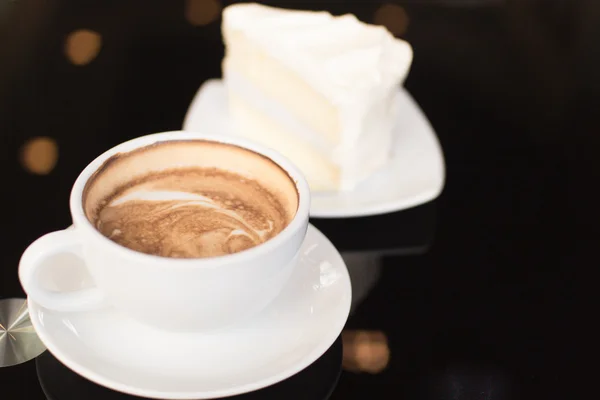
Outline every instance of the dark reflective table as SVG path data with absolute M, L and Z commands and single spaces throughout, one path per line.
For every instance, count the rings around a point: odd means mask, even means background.
M 341 250 L 353 280 L 353 311 L 339 340 L 316 364 L 276 386 L 251 394 L 248 398 L 350 398 L 479 400 L 581 398 L 589 386 L 593 352 L 588 338 L 595 311 L 594 271 L 600 239 L 597 199 L 586 192 L 600 179 L 598 113 L 600 106 L 600 2 L 589 0 L 527 0 L 349 1 L 267 2 L 272 5 L 327 9 L 335 13 L 352 12 L 365 21 L 381 23 L 414 45 L 415 59 L 405 86 L 428 116 L 440 139 L 446 159 L 447 181 L 443 194 L 433 202 L 387 215 L 362 218 L 311 221 Z M 0 169 L 3 179 L 3 240 L 0 255 L 0 299 L 24 298 L 17 277 L 18 260 L 25 247 L 39 235 L 69 226 L 68 194 L 77 173 L 98 154 L 116 144 L 147 133 L 179 129 L 191 98 L 203 81 L 219 76 L 223 50 L 219 29 L 219 8 L 230 1 L 98 2 L 18 0 L 0 2 Z M 125 398 L 79 378 L 46 352 L 30 361 L 0 369 L 0 399 Z M 6 351 L 9 336 L 1 329 L 0 349 Z M 19 324 L 21 337 L 30 334 Z

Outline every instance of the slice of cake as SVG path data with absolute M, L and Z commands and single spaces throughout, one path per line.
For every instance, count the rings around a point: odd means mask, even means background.
M 412 49 L 407 42 L 395 38 L 383 27 L 362 23 L 354 15 L 333 16 L 329 13 L 280 9 L 252 3 L 242 3 L 226 7 L 223 12 L 222 29 L 226 50 L 222 66 L 224 80 L 228 94 L 229 108 L 238 134 L 262 143 L 284 154 L 303 171 L 313 191 L 350 190 L 384 164 L 389 159 L 394 119 L 394 96 L 407 74 L 412 61 Z

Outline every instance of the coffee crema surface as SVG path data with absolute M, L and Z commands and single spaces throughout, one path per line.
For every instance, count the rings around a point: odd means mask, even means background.
M 231 145 L 204 141 L 171 141 L 157 144 L 115 156 L 108 160 L 89 182 L 84 194 L 84 206 L 88 218 L 100 233 L 115 242 L 136 251 L 164 257 L 183 258 L 215 257 L 239 252 L 261 244 L 275 236 L 292 221 L 298 206 L 298 195 L 295 185 L 285 171 L 268 158 L 248 150 Z

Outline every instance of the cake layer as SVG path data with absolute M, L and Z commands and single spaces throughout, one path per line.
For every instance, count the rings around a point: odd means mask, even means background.
M 329 140 L 318 132 L 313 129 L 314 127 L 304 123 L 304 121 L 291 113 L 289 107 L 282 103 L 275 101 L 264 92 L 263 87 L 257 87 L 245 78 L 245 74 L 240 74 L 228 68 L 223 68 L 223 74 L 226 78 L 225 79 L 227 91 L 241 97 L 262 113 L 278 120 L 278 124 L 286 126 L 286 131 L 292 132 L 310 145 L 323 156 L 329 158 L 333 158 L 335 149 L 341 146 Z M 229 109 L 235 108 L 235 103 L 229 103 Z M 311 110 L 314 108 L 305 106 L 304 108 Z
M 230 80 L 227 87 L 229 108 L 238 134 L 266 145 L 282 153 L 302 170 L 313 190 L 351 190 L 362 180 L 382 166 L 388 159 L 391 146 L 390 119 L 376 118 L 371 124 L 372 128 L 371 135 L 352 145 L 331 145 L 308 127 L 301 124 L 282 105 L 267 98 L 241 78 L 233 79 L 236 74 L 230 74 Z
M 257 142 L 274 149 L 286 157 L 302 171 L 308 182 L 312 191 L 332 191 L 341 189 L 341 170 L 314 148 L 298 138 L 292 133 L 287 131 L 287 127 L 279 123 L 258 110 L 233 92 L 229 92 L 228 98 L 232 115 L 238 135 Z
M 226 55 L 222 63 L 223 79 L 228 83 L 230 73 L 237 74 L 261 89 L 265 95 L 289 109 L 294 111 L 295 117 L 333 143 L 339 143 L 342 129 L 340 122 L 341 116 L 338 109 L 324 96 L 313 88 L 294 71 L 286 67 L 263 50 L 245 36 L 237 32 L 233 32 L 228 35 Z

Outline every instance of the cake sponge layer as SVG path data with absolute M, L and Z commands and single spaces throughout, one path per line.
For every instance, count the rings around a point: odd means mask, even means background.
M 300 168 L 306 177 L 312 190 L 322 191 L 351 190 L 361 181 L 378 169 L 387 161 L 391 146 L 391 135 L 373 135 L 370 139 L 353 146 L 343 147 L 338 146 L 330 147 L 326 146 L 315 133 L 295 122 L 282 106 L 272 102 L 242 85 L 229 85 L 228 90 L 228 101 L 231 115 L 237 134 L 266 145 L 281 153 Z M 373 124 L 374 129 L 389 130 L 387 126 L 380 125 L 390 120 L 380 119 Z
M 264 95 L 281 104 L 293 112 L 298 119 L 316 132 L 322 135 L 333 144 L 340 143 L 341 130 L 339 110 L 324 96 L 313 88 L 294 71 L 286 67 L 241 33 L 237 32 L 229 33 L 226 57 L 223 61 L 223 76 L 226 82 L 228 81 L 228 72 L 234 72 L 261 89 Z

